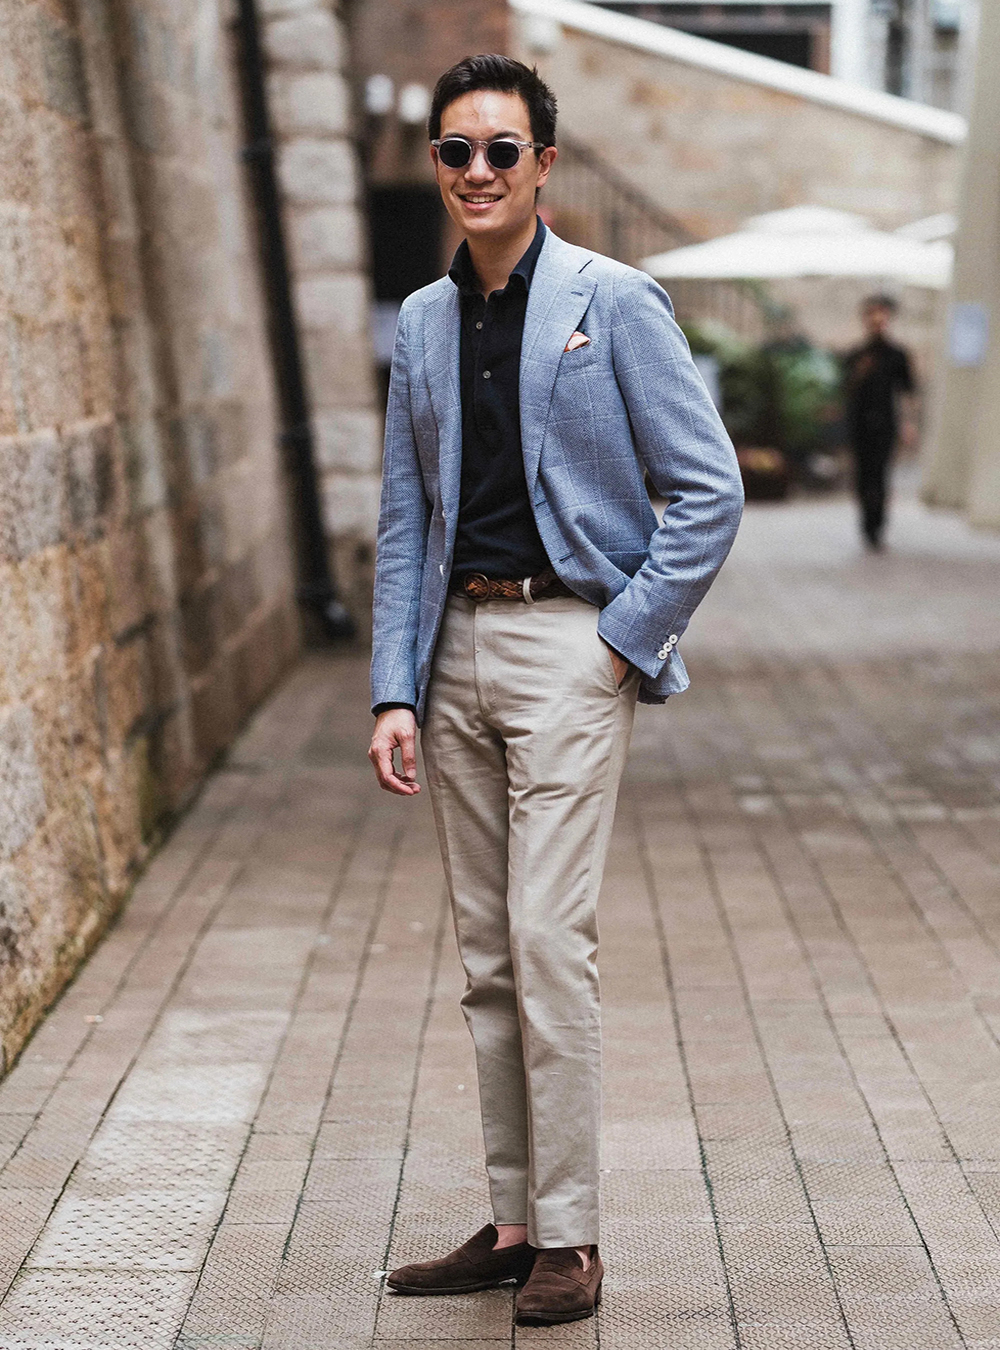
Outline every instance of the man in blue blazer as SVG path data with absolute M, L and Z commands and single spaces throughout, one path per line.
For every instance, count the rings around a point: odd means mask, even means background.
M 388 1284 L 402 1293 L 450 1293 L 519 1280 L 518 1318 L 535 1323 L 567 1322 L 593 1314 L 604 1269 L 598 1251 L 600 1036 L 596 904 L 636 700 L 660 704 L 689 683 L 676 645 L 733 543 L 743 502 L 735 454 L 661 289 L 643 273 L 558 239 L 536 216 L 535 200 L 555 161 L 555 98 L 535 72 L 504 56 L 481 56 L 464 60 L 440 77 L 429 118 L 432 157 L 444 204 L 464 236 L 448 276 L 408 297 L 399 317 L 388 405 L 374 609 L 372 700 L 377 720 L 369 754 L 383 788 L 401 795 L 417 794 L 415 744 L 418 727 L 467 983 L 463 1004 L 476 1051 L 493 1220 L 454 1253 L 393 1271 Z M 660 524 L 649 503 L 645 474 L 667 506 Z

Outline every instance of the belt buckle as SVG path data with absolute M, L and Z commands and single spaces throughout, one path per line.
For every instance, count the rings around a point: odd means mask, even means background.
M 483 573 L 471 573 L 466 575 L 463 581 L 463 589 L 467 597 L 474 601 L 483 601 L 489 597 L 490 589 L 490 581 Z

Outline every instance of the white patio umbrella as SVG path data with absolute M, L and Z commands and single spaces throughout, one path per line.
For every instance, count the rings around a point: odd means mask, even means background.
M 921 218 L 898 228 L 897 234 L 926 242 L 951 238 L 957 232 L 958 219 L 953 213 L 945 212 Z
M 641 266 L 657 280 L 696 279 L 758 279 L 816 277 L 843 277 L 876 278 L 934 289 L 944 289 L 949 283 L 952 264 L 952 245 L 940 238 L 927 242 L 900 232 L 878 231 L 863 217 L 822 207 L 802 206 L 750 218 L 737 232 L 702 243 L 675 249 L 643 259 Z

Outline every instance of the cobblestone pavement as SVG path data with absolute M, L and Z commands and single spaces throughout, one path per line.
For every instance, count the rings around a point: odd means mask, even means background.
M 908 502 L 896 511 L 892 553 L 862 557 L 845 502 L 750 509 L 735 555 L 684 643 L 695 686 L 664 709 L 641 709 L 602 901 L 602 963 L 606 1012 L 605 1302 L 598 1322 L 513 1332 L 510 1290 L 439 1300 L 386 1296 L 377 1272 L 460 1242 L 486 1218 L 471 1048 L 457 1002 L 461 988 L 426 795 L 411 804 L 377 793 L 363 756 L 369 725 L 362 658 L 308 657 L 254 723 L 142 879 L 126 911 L 0 1087 L 1 1350 L 234 1347 L 294 1350 L 532 1345 L 687 1350 L 984 1350 L 1000 1343 L 1000 544 Z

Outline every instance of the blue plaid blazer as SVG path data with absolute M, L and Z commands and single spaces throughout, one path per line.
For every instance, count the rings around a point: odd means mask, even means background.
M 561 240 L 549 231 L 540 253 L 529 292 L 520 363 L 520 407 L 525 474 L 539 532 L 555 572 L 570 589 L 600 609 L 599 634 L 641 671 L 640 701 L 659 704 L 689 684 L 676 644 L 733 544 L 744 500 L 735 452 L 693 362 L 666 293 L 646 274 Z M 459 365 L 460 319 L 458 290 L 445 277 L 409 296 L 401 309 L 394 350 L 388 403 L 374 598 L 372 702 L 413 703 L 422 719 L 433 652 L 447 597 L 459 503 L 462 441 Z M 668 504 L 661 524 L 650 505 L 643 470 Z M 590 343 L 567 353 L 564 349 L 574 329 L 587 333 Z

